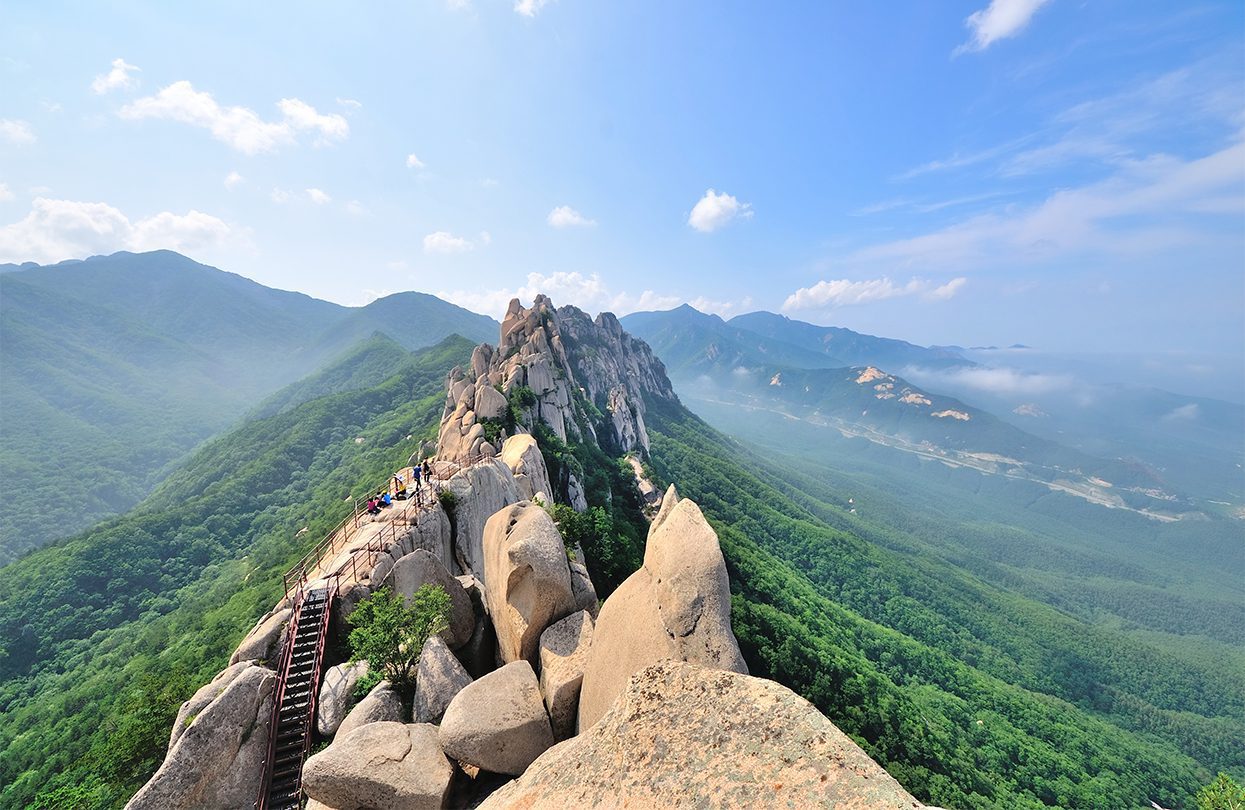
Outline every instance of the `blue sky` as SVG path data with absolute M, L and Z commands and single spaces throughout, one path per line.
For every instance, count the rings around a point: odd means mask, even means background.
M 1245 4 L 980 0 L 907 4 L 426 0 L 399 4 L 264 3 L 170 4 L 7 3 L 0 11 L 0 260 L 48 262 L 123 249 L 168 247 L 267 284 L 354 305 L 398 290 L 427 290 L 498 318 L 509 296 L 543 292 L 591 310 L 661 309 L 686 302 L 727 316 L 759 308 L 923 343 L 1030 343 L 1047 349 L 1241 355 L 1245 333 Z

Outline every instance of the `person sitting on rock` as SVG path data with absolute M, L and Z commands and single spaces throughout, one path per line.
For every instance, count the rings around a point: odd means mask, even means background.
M 366 504 L 366 511 L 370 514 L 374 515 L 379 514 L 380 510 L 377 499 L 375 498 L 369 498 Z
M 380 494 L 379 502 L 379 506 L 386 508 L 392 505 L 392 499 L 390 494 L 387 490 Z

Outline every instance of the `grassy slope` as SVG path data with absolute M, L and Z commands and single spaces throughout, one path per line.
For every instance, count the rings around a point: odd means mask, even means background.
M 1245 749 L 1245 690 L 1241 677 L 1098 627 L 967 573 L 924 548 L 922 538 L 850 516 L 837 497 L 796 474 L 794 481 L 683 411 L 656 407 L 648 423 L 654 432 L 654 467 L 699 503 L 720 531 L 735 591 L 735 628 L 754 672 L 782 681 L 811 699 L 922 798 L 955 807 L 1147 807 L 1150 800 L 1179 808 L 1217 768 L 1241 771 L 1240 751 Z
M 29 556 L 7 568 L 0 582 L 0 635 L 6 645 L 0 666 L 0 807 L 27 807 L 37 792 L 76 784 L 83 792 L 83 807 L 118 807 L 146 780 L 162 758 L 170 724 L 180 702 L 222 668 L 234 646 L 279 595 L 281 572 L 342 517 L 343 497 L 382 480 L 433 430 L 442 406 L 445 371 L 468 358 L 471 344 L 455 337 L 416 355 L 376 387 L 319 398 L 269 418 L 250 422 L 203 447 L 133 512 Z

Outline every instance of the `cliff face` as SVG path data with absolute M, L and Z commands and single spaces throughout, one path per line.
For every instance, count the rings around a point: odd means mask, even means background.
M 438 458 L 464 466 L 497 454 L 505 437 L 533 431 L 542 426 L 560 441 L 593 443 L 613 455 L 648 452 L 648 437 L 644 422 L 646 398 L 677 400 L 664 368 L 647 345 L 624 332 L 616 316 L 605 312 L 593 320 L 574 306 L 555 307 L 546 296 L 537 296 L 530 308 L 523 307 L 517 299 L 512 301 L 503 320 L 497 348 L 484 343 L 474 350 L 469 368 L 455 368 L 447 378 L 447 397 L 438 438 Z M 554 495 L 581 509 L 585 507 L 579 482 L 572 476 L 554 483 Z

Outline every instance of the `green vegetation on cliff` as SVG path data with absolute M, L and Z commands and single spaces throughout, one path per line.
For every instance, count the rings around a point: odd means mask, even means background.
M 468 358 L 472 344 L 458 337 L 408 357 L 373 387 L 322 397 L 265 419 L 249 422 L 205 446 L 131 513 L 28 556 L 6 568 L 0 590 L 0 807 L 25 807 L 39 794 L 60 808 L 120 807 L 146 780 L 164 757 L 169 730 L 179 704 L 224 667 L 232 650 L 259 617 L 280 597 L 282 572 L 345 516 L 351 506 L 343 499 L 378 485 L 434 430 L 442 407 L 444 373 Z

